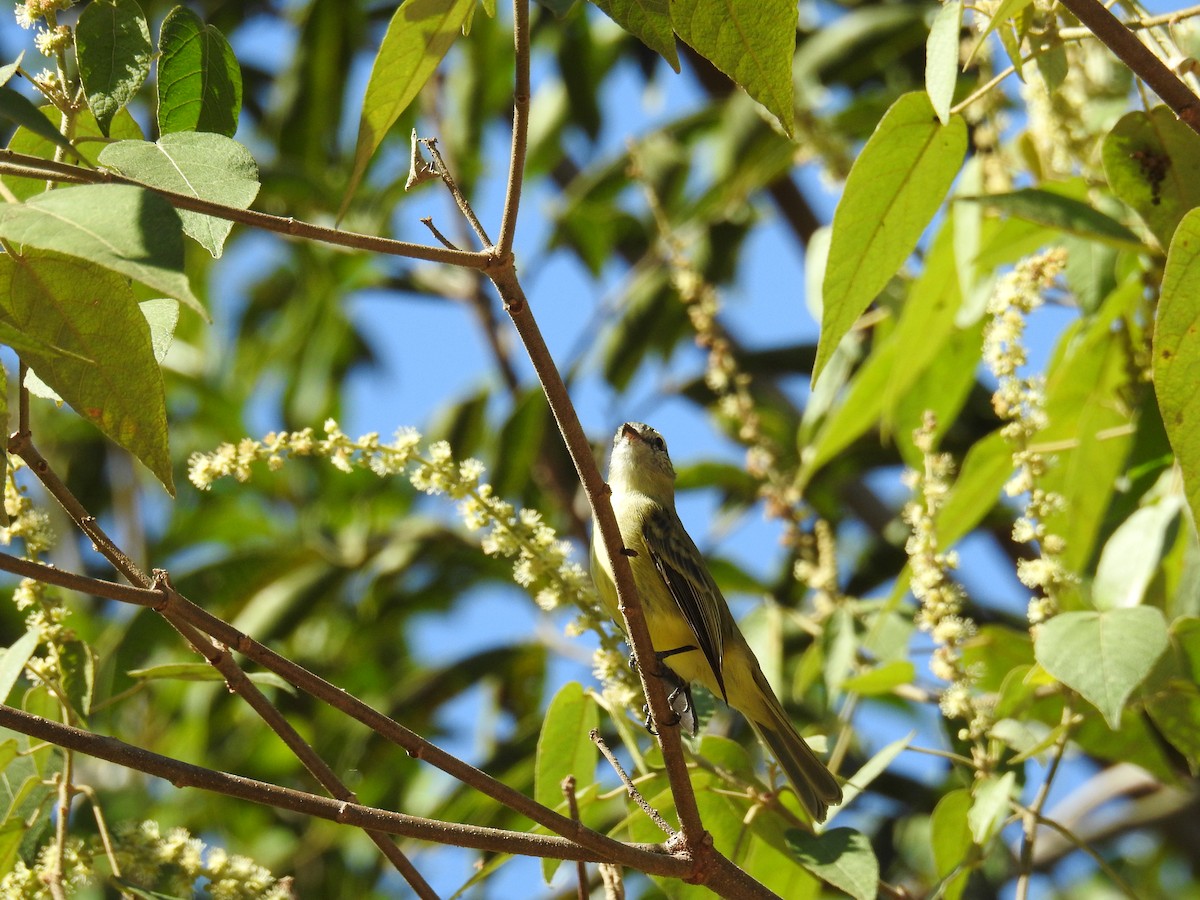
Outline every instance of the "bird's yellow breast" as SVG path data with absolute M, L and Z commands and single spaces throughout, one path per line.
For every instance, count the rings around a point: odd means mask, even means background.
M 653 646 L 658 653 L 665 653 L 683 647 L 693 646 L 696 650 L 672 655 L 663 661 L 686 682 L 698 682 L 719 696 L 720 692 L 708 662 L 699 648 L 694 632 L 671 595 L 652 559 L 643 537 L 643 527 L 647 518 L 662 507 L 644 494 L 634 491 L 613 494 L 612 503 L 625 548 L 632 553 L 629 560 Z M 608 614 L 620 625 L 622 621 L 611 567 L 604 551 L 598 529 L 594 529 L 592 552 L 593 578 Z

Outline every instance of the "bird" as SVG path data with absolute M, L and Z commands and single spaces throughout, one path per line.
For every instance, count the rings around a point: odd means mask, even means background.
M 624 422 L 615 434 L 608 475 L 610 497 L 641 604 L 661 674 L 673 687 L 671 708 L 678 714 L 690 713 L 690 684 L 699 683 L 741 713 L 775 758 L 806 810 L 818 824 L 825 821 L 829 807 L 841 803 L 843 793 L 836 779 L 798 733 L 770 685 L 695 544 L 677 514 L 675 504 L 675 473 L 663 435 L 642 422 Z M 606 611 L 618 625 L 622 623 L 612 569 L 598 528 L 594 523 L 591 551 L 592 576 Z

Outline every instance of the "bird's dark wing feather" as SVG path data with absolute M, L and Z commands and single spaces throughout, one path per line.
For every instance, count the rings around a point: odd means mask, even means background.
M 727 700 L 722 672 L 723 644 L 720 611 L 724 599 L 704 564 L 701 555 L 673 510 L 660 509 L 648 516 L 643 526 L 643 537 L 655 567 L 663 579 L 672 597 L 694 633 L 697 645 L 709 663 L 723 697 Z M 675 648 L 658 648 L 667 651 Z

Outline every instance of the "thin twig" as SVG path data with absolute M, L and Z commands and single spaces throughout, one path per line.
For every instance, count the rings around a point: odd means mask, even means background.
M 614 861 L 558 835 L 546 835 L 432 820 L 329 798 L 187 763 L 111 738 L 49 720 L 0 703 L 0 726 L 100 759 L 168 780 L 176 787 L 192 787 L 372 831 L 376 831 L 465 848 L 566 860 Z M 614 843 L 625 860 L 651 874 L 679 877 L 687 873 L 687 863 L 663 852 L 662 846 Z
M 1081 839 L 1068 828 L 1057 820 L 1039 813 L 1034 813 L 1032 809 L 1023 805 L 1016 801 L 1010 801 L 1015 809 L 1022 814 L 1033 815 L 1039 824 L 1045 826 L 1058 833 L 1072 845 L 1089 856 L 1113 883 L 1117 887 L 1132 900 L 1138 900 L 1138 895 L 1120 876 L 1104 857 L 1086 842 Z
M 63 882 L 65 857 L 72 796 L 72 783 L 74 768 L 74 753 L 70 750 L 63 750 L 63 769 L 58 775 L 54 849 L 53 858 L 47 878 L 47 885 L 54 900 L 67 900 Z M 69 716 L 69 712 L 65 711 L 65 717 Z
M 572 821 L 581 822 L 576 792 L 576 779 L 574 775 L 568 775 L 561 781 L 561 789 L 568 803 L 569 814 Z M 588 900 L 588 876 L 585 862 L 581 860 L 576 861 L 578 885 L 578 900 Z
M 435 238 L 445 247 L 452 250 L 460 250 L 457 246 L 442 234 L 439 229 L 435 226 L 431 217 L 423 217 L 419 221 L 428 228 Z
M 589 734 L 590 739 L 595 743 L 605 758 L 616 772 L 624 785 L 628 795 L 655 824 L 669 837 L 674 837 L 676 833 L 655 808 L 651 806 L 634 784 L 613 752 L 596 729 L 592 729 Z
M 113 876 L 120 877 L 121 873 L 104 814 L 93 789 L 88 785 L 78 785 L 75 790 L 86 798 L 92 810 L 101 842 Z
M 528 143 L 529 108 L 531 92 L 530 71 L 530 32 L 528 0 L 514 0 L 514 35 L 515 75 L 513 105 L 514 116 L 509 173 L 500 229 L 499 257 L 503 259 L 510 256 L 512 252 L 523 185 L 525 162 Z
M 1016 889 L 1016 900 L 1026 900 L 1033 867 L 1033 854 L 1038 822 L 1054 779 L 1062 759 L 1070 736 L 1073 713 L 1071 703 L 1067 701 L 1064 705 L 1060 726 L 1062 730 L 1056 742 L 1048 769 L 1033 802 L 1023 817 L 1023 834 L 1019 862 L 1020 869 Z
M 450 193 L 461 213 L 470 225 L 486 251 L 492 249 L 493 244 L 471 206 L 462 193 L 436 146 L 436 139 L 432 138 L 419 140 L 430 153 L 433 167 Z
M 55 162 L 6 150 L 0 150 L 0 174 L 78 184 L 124 184 L 143 188 L 161 196 L 177 208 L 185 209 L 288 236 L 378 253 L 476 269 L 485 268 L 490 262 L 490 254 L 435 247 L 353 232 L 347 232 L 294 219 L 226 205 L 155 187 L 107 170 L 93 170 L 78 166 Z
M 1147 47 L 1111 12 L 1096 0 L 1062 0 L 1062 4 L 1140 78 L 1175 112 L 1179 120 L 1200 134 L 1200 99 Z

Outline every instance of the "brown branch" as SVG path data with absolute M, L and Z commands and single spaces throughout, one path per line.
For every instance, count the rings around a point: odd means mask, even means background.
M 357 720 L 388 741 L 402 748 L 412 757 L 423 760 L 542 826 L 606 857 L 619 857 L 621 843 L 584 827 L 535 802 L 518 791 L 460 760 L 344 691 L 245 635 L 231 625 L 192 603 L 164 581 L 157 589 L 137 588 L 75 574 L 0 553 L 0 569 L 71 589 L 158 610 L 170 609 L 174 615 L 220 641 L 224 645 L 277 674 L 294 686 Z
M 195 650 L 220 672 L 230 690 L 242 697 L 258 715 L 280 738 L 302 764 L 332 796 L 343 801 L 354 802 L 356 798 L 323 759 L 301 736 L 258 687 L 251 681 L 225 648 L 199 632 L 167 605 L 152 607 L 164 617 Z M 130 582 L 160 594 L 171 586 L 165 573 L 156 573 L 153 579 L 148 578 L 131 559 L 119 549 L 55 473 L 33 443 L 29 431 L 19 431 L 10 438 L 9 449 L 24 459 L 45 487 L 60 503 L 79 528 L 90 537 L 97 548 Z M 395 843 L 382 832 L 368 831 L 368 836 L 423 900 L 436 900 L 437 895 Z
M 168 780 L 176 787 L 192 787 L 256 803 L 382 833 L 391 834 L 472 849 L 557 859 L 613 862 L 610 858 L 557 835 L 541 835 L 427 819 L 321 796 L 191 764 L 111 738 L 49 720 L 0 703 L 0 726 L 106 761 Z M 615 844 L 632 864 L 649 873 L 677 877 L 685 873 L 687 864 L 663 852 L 659 845 Z
M 1062 0 L 1062 4 L 1160 97 L 1176 114 L 1180 120 L 1200 134 L 1200 99 L 1147 47 L 1112 13 L 1096 0 Z
M 525 162 L 528 143 L 529 108 L 531 93 L 530 70 L 530 28 L 528 0 L 513 0 L 515 73 L 513 108 L 514 114 L 510 163 L 497 252 L 501 259 L 511 256 L 523 184 Z
M 94 170 L 0 149 L 0 174 L 78 184 L 123 184 L 143 188 L 159 195 L 176 207 L 208 215 L 291 237 L 306 239 L 372 252 L 476 269 L 487 266 L 490 258 L 488 254 L 418 244 L 354 232 L 347 232 L 294 219 L 226 205 L 163 189 L 105 170 Z

